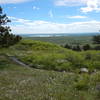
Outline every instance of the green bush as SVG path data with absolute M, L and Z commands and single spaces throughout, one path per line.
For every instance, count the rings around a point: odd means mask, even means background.
M 80 76 L 79 75 L 79 79 L 78 77 L 76 84 L 75 82 L 75 88 L 78 90 L 87 90 L 89 87 L 89 75 L 88 74 L 84 74 Z
M 69 52 L 64 55 L 66 55 L 66 59 L 71 63 L 73 68 L 79 68 L 84 67 L 83 64 L 84 60 L 84 56 L 83 58 L 79 53 L 75 52 L 71 51 L 73 52 Z

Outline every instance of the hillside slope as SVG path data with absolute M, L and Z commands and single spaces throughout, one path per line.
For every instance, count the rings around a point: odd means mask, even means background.
M 77 52 L 70 50 L 66 49 L 58 45 L 46 42 L 37 41 L 29 40 L 22 40 L 21 42 L 16 45 L 11 47 L 7 49 L 4 48 L 0 50 L 1 55 L 3 53 L 9 56 L 13 56 L 15 57 L 24 63 L 30 66 L 31 67 L 39 69 L 54 70 L 56 71 L 77 72 L 77 74 L 80 70 L 80 68 L 86 68 L 90 71 L 88 72 L 93 72 L 95 70 L 100 70 L 100 51 L 94 51 L 96 50 L 88 51 Z

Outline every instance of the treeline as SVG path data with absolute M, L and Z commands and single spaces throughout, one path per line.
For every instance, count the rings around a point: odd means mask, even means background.
M 93 45 L 92 47 L 90 44 L 80 45 L 79 44 L 75 45 L 67 44 L 63 47 L 69 49 L 76 51 L 81 51 L 94 50 L 100 50 L 100 35 L 96 35 L 95 37 L 94 35 L 92 40 L 93 42 L 92 46 Z
M 23 38 L 18 35 L 15 35 L 11 33 L 11 30 L 9 26 L 6 26 L 7 22 L 8 23 L 12 21 L 10 20 L 9 19 L 5 13 L 4 15 L 1 7 L 0 5 L 0 47 L 8 47 L 17 43 Z

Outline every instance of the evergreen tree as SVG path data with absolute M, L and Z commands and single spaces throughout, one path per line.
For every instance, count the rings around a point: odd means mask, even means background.
M 78 45 L 74 46 L 73 46 L 72 50 L 77 51 L 81 51 L 81 47 Z
M 86 50 L 84 51 L 89 50 L 91 49 L 91 46 L 88 44 L 87 44 L 83 46 L 83 50 Z
M 100 50 L 100 46 L 96 46 L 95 45 L 94 50 Z
M 77 50 L 77 51 L 81 51 L 81 47 L 78 45 L 76 46 Z
M 18 36 L 16 36 L 12 34 L 11 35 L 11 30 L 9 26 L 6 26 L 7 23 L 11 22 L 11 19 L 10 21 L 6 14 L 3 14 L 1 6 L 0 7 L 0 47 L 8 47 L 15 44 L 21 40 L 21 37 L 17 35 Z
M 93 43 L 98 44 L 100 44 L 100 35 L 95 35 L 97 36 L 93 36 Z
M 65 48 L 70 49 L 72 49 L 71 45 L 67 44 L 63 47 Z

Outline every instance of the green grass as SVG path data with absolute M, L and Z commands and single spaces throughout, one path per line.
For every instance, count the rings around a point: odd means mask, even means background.
M 30 68 L 26 68 L 18 65 L 13 62 L 4 56 L 0 55 L 0 57 L 1 58 L 7 62 L 3 64 L 2 67 L 4 66 L 4 69 L 1 68 L 1 64 L 0 67 L 0 100 L 99 100 L 100 96 L 100 90 L 99 90 L 95 88 L 99 85 L 100 79 L 100 72 L 93 74 L 90 75 L 86 74 L 79 74 L 71 73 L 59 72 L 43 70 L 36 69 Z M 0 63 L 2 60 L 0 59 Z
M 16 57 L 23 62 L 34 68 L 50 70 L 62 71 L 71 72 L 79 72 L 78 70 L 81 68 L 89 68 L 87 69 L 91 72 L 96 69 L 99 70 L 100 70 L 100 51 L 94 51 L 96 50 L 88 51 L 77 52 L 70 50 L 66 49 L 58 45 L 46 42 L 37 41 L 29 40 L 22 40 L 21 42 L 16 45 L 11 47 L 7 49 L 4 49 L 4 48 L 0 50 L 1 54 L 3 53 L 7 55 L 14 56 Z
M 23 62 L 34 68 L 50 70 L 63 71 L 70 71 L 74 72 L 81 68 L 88 68 L 91 73 L 94 69 L 100 70 L 100 51 L 94 51 L 96 50 L 88 51 L 77 52 L 70 50 L 66 49 L 58 45 L 46 42 L 37 41 L 29 40 L 22 40 L 20 43 L 6 50 L 6 49 L 1 50 L 2 52 L 3 54 L 3 52 L 9 55 L 15 56 L 21 60 Z

